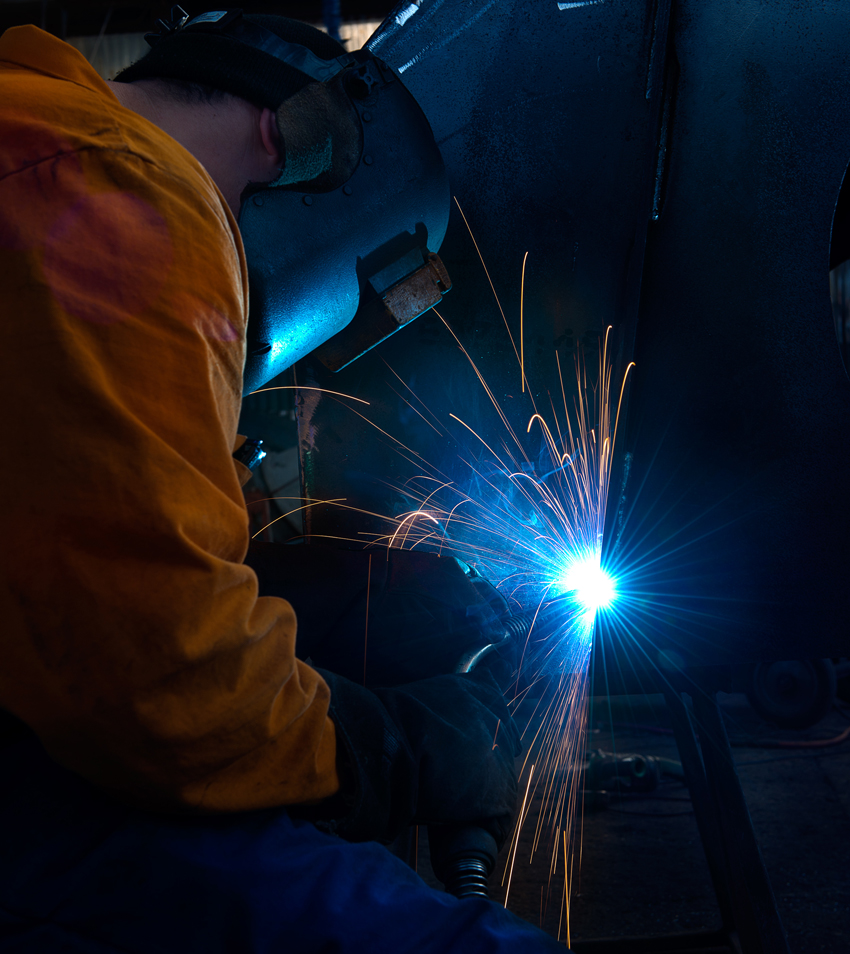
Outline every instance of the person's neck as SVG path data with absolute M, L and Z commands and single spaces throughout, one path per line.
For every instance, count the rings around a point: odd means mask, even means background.
M 250 139 L 252 114 L 257 108 L 235 96 L 226 96 L 214 103 L 183 103 L 159 91 L 157 80 L 145 80 L 132 83 L 109 82 L 109 87 L 122 106 L 144 117 L 179 143 L 201 163 L 223 195 L 234 216 L 238 217 L 242 192 L 251 179 L 248 143 Z

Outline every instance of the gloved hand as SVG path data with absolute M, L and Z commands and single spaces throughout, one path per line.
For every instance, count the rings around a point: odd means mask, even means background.
M 438 676 L 395 688 L 369 690 L 331 672 L 321 672 L 331 688 L 331 717 L 335 725 L 339 748 L 338 763 L 342 784 L 340 795 L 308 816 L 318 824 L 352 841 L 375 840 L 390 843 L 403 828 L 411 824 L 484 824 L 501 847 L 509 832 L 516 801 L 517 783 L 514 760 L 520 749 L 519 737 L 499 689 L 489 672 Z
M 508 613 L 507 603 L 487 580 L 455 559 L 419 551 L 397 550 L 348 551 L 317 545 L 254 544 L 245 560 L 258 574 L 261 595 L 283 596 L 293 604 L 298 620 L 297 656 L 360 683 L 371 686 L 400 685 L 435 675 L 454 672 L 464 655 L 501 639 L 505 630 L 500 620 Z M 368 629 L 366 623 L 367 589 L 369 610 Z

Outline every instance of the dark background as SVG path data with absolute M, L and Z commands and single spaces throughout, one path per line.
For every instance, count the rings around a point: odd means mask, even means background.
M 144 32 L 151 29 L 157 17 L 168 17 L 172 4 L 163 2 L 135 2 L 129 0 L 0 0 L 0 32 L 13 25 L 34 24 L 60 37 L 98 35 L 103 28 L 106 33 Z M 255 13 L 272 13 L 316 23 L 322 22 L 322 0 L 294 0 L 284 3 L 259 0 L 248 0 L 238 4 L 245 11 Z M 383 19 L 395 4 L 385 0 L 341 0 L 342 21 Z M 191 15 L 211 8 L 214 4 L 184 0 L 183 7 Z

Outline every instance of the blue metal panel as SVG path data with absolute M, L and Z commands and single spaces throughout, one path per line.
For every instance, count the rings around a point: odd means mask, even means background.
M 575 350 L 583 345 L 592 365 L 607 324 L 614 324 L 619 359 L 631 351 L 645 238 L 653 192 L 667 2 L 658 15 L 652 2 L 563 4 L 548 0 L 471 3 L 467 0 L 428 0 L 416 6 L 400 6 L 368 45 L 398 71 L 428 116 L 448 169 L 452 191 L 468 219 L 519 350 L 520 275 L 527 251 L 524 352 L 527 379 L 535 400 L 546 409 L 549 393 L 561 395 L 555 353 L 560 355 L 569 402 L 572 406 Z M 501 444 L 507 433 L 466 358 L 439 319 L 430 313 L 344 372 L 332 377 L 310 361 L 299 366 L 299 382 L 364 397 L 372 403 L 366 415 L 461 485 L 469 479 L 469 470 L 457 455 L 468 434 L 448 417 L 453 412 L 475 427 L 485 441 Z M 338 497 L 374 513 L 397 514 L 406 504 L 395 490 L 417 469 L 376 431 L 364 428 L 334 399 L 303 391 L 302 456 L 308 494 L 317 498 Z M 533 407 L 522 391 L 519 362 L 473 242 L 456 205 L 440 252 L 455 286 L 439 309 L 489 383 L 516 432 L 524 435 Z M 307 519 L 313 539 L 328 533 L 351 537 L 383 526 L 362 513 L 314 507 Z M 405 390 L 385 363 L 429 406 L 421 417 L 392 389 Z M 425 420 L 429 411 L 453 436 L 438 436 Z M 346 438 L 353 425 L 361 429 L 356 442 Z
M 589 351 L 608 323 L 614 326 L 616 381 L 633 354 L 637 361 L 625 440 L 630 466 L 624 499 L 618 499 L 624 460 L 616 460 L 607 539 L 634 597 L 606 636 L 622 669 L 714 664 L 760 658 L 847 655 L 850 614 L 850 387 L 834 337 L 827 278 L 832 215 L 850 154 L 848 31 L 850 8 L 839 2 L 684 0 L 674 4 L 668 44 L 667 5 L 614 0 L 581 3 L 429 0 L 399 7 L 372 42 L 415 93 L 433 126 L 456 194 L 490 270 L 512 331 L 518 337 L 521 260 L 527 250 L 524 348 L 529 384 L 542 410 L 560 390 L 553 358 L 556 349 L 566 370 L 579 343 Z M 451 412 L 475 425 L 487 442 L 500 442 L 505 431 L 465 359 L 438 319 L 425 315 L 375 353 L 334 378 L 304 363 L 298 380 L 367 398 L 367 416 L 458 481 L 464 479 Z M 349 437 L 357 419 L 334 399 L 302 392 L 302 456 L 309 493 L 381 513 L 397 513 L 405 504 L 396 488 L 417 469 L 372 428 Z M 479 366 L 518 433 L 528 420 L 517 363 L 470 238 L 455 208 L 441 254 L 456 286 L 443 303 L 444 316 Z M 352 512 L 316 507 L 308 525 L 315 536 L 376 530 L 380 523 Z M 424 400 L 451 437 L 439 437 L 390 387 L 405 393 L 384 362 Z
M 847 120 L 850 73 L 846 50 L 850 11 L 846 4 L 720 0 L 679 3 L 675 41 L 680 68 L 675 115 L 669 145 L 669 175 L 665 209 L 649 240 L 628 443 L 634 455 L 621 553 L 646 568 L 635 579 L 639 588 L 662 595 L 630 621 L 651 661 L 696 662 L 759 658 L 788 659 L 847 655 L 850 640 L 850 386 L 835 337 L 829 295 L 828 270 L 833 213 L 850 155 L 850 125 Z

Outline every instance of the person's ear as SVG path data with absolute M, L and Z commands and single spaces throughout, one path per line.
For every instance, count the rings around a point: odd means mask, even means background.
M 263 147 L 272 164 L 277 167 L 281 165 L 284 157 L 282 139 L 277 124 L 275 111 L 264 106 L 260 114 L 259 127 Z

